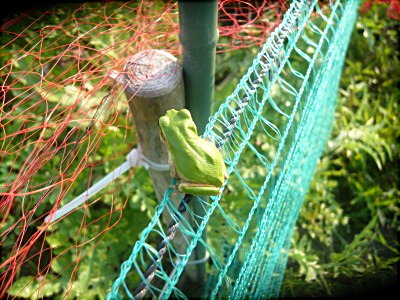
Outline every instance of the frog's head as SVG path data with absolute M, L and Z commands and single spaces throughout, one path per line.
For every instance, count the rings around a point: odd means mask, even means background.
M 169 109 L 164 116 L 160 118 L 159 123 L 161 128 L 166 128 L 172 125 L 173 123 L 176 127 L 177 124 L 181 123 L 186 120 L 191 119 L 191 115 L 189 111 L 186 109 L 177 110 L 173 109 Z
M 185 135 L 188 131 L 193 132 L 197 134 L 197 130 L 190 113 L 187 109 L 176 110 L 170 108 L 164 116 L 159 119 L 159 125 L 161 129 L 162 134 L 167 138 L 172 135 L 176 135 L 178 132 L 182 135 Z

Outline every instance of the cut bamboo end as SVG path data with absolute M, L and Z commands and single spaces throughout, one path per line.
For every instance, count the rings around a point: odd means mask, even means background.
M 174 56 L 167 52 L 162 50 L 146 50 L 138 53 L 129 58 L 124 67 L 124 72 L 126 87 L 128 92 L 133 95 L 140 97 L 148 98 L 159 97 L 172 92 L 182 79 L 182 67 Z

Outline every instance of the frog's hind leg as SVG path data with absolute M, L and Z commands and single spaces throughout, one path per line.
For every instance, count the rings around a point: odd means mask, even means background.
M 178 190 L 181 192 L 197 196 L 216 196 L 220 194 L 221 193 L 221 189 L 214 186 L 201 185 L 197 186 L 195 184 L 187 183 L 182 183 L 178 185 Z

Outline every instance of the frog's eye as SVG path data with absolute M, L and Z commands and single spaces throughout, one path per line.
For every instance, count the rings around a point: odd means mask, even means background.
M 181 109 L 178 113 L 179 117 L 186 119 L 189 119 L 187 118 L 191 119 L 191 115 L 189 111 L 190 110 L 185 109 Z
M 159 123 L 160 127 L 165 127 L 169 126 L 169 118 L 168 118 L 165 116 L 164 116 L 159 119 Z
M 186 127 L 187 131 L 189 131 L 194 132 L 197 136 L 197 128 L 194 122 L 192 121 L 188 122 L 186 122 Z

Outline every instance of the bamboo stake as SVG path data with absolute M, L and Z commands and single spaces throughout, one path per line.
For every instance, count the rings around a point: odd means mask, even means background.
M 163 50 L 147 50 L 138 53 L 130 58 L 125 65 L 124 72 L 114 77 L 126 87 L 125 92 L 133 118 L 139 142 L 141 146 L 143 155 L 152 162 L 160 164 L 168 164 L 168 153 L 164 143 L 160 140 L 159 118 L 164 115 L 170 109 L 182 109 L 185 105 L 184 85 L 182 74 L 182 68 L 175 57 Z M 170 232 L 170 238 L 179 254 L 185 253 L 190 238 L 185 238 L 177 228 L 179 221 L 173 220 L 171 215 L 166 212 L 163 216 L 164 223 L 169 226 L 166 232 Z M 149 173 L 152 179 L 154 188 L 159 202 L 163 197 L 164 193 L 171 183 L 170 171 L 158 171 L 149 169 Z M 182 202 L 176 197 L 171 197 L 175 205 L 181 213 L 185 212 L 184 202 L 189 203 L 188 194 Z M 135 297 L 140 298 L 146 294 L 148 288 L 143 281 L 135 291 Z M 156 264 L 151 262 L 144 277 L 151 281 L 154 275 Z M 196 266 L 189 264 L 185 269 L 185 274 L 189 274 L 193 277 L 196 273 Z M 166 251 L 164 244 L 159 244 L 162 253 Z M 193 254 L 190 260 L 197 260 Z M 183 279 L 183 285 L 188 280 Z

